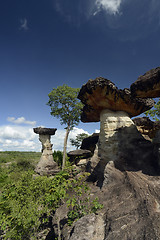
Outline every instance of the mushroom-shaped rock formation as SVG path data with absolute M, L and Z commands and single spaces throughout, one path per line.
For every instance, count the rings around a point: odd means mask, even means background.
M 130 88 L 133 95 L 138 97 L 143 98 L 154 97 L 152 98 L 160 97 L 160 67 L 156 67 L 158 68 L 152 69 L 144 74 L 145 75 L 140 76 L 135 83 L 132 84 Z
M 154 106 L 154 102 L 153 99 L 147 98 L 149 99 L 133 98 L 129 89 L 126 89 L 122 90 L 117 88 L 114 83 L 113 84 L 110 80 L 100 77 L 94 80 L 90 80 L 84 85 L 82 87 L 79 93 L 78 97 L 82 102 L 85 106 L 84 105 L 83 113 L 80 119 L 84 122 L 96 122 L 100 121 L 100 115 L 102 111 L 103 110 L 107 109 L 113 111 L 123 111 L 127 113 L 131 117 L 136 116 L 148 110 Z
M 67 153 L 67 155 L 70 159 L 71 162 L 75 162 L 76 165 L 80 160 L 81 157 L 81 159 L 88 158 L 92 155 L 92 154 L 90 150 L 80 149 L 76 149 L 78 150 L 71 151 Z
M 57 129 L 55 128 L 45 128 L 39 127 L 33 129 L 36 134 L 39 134 L 39 140 L 41 141 L 42 145 L 42 155 L 38 164 L 36 167 L 35 172 L 36 172 L 41 175 L 53 175 L 59 171 L 58 165 L 57 164 L 53 159 L 52 145 L 50 141 L 51 135 L 55 135 L 55 133 Z
M 146 172 L 147 160 L 149 165 L 152 158 L 153 148 L 150 142 L 143 138 L 133 122 L 130 118 L 131 117 L 138 115 L 149 109 L 154 105 L 154 101 L 151 99 L 145 99 L 133 98 L 129 89 L 120 90 L 110 81 L 101 77 L 94 80 L 89 80 L 86 84 L 82 86 L 78 98 L 85 104 L 81 118 L 82 122 L 89 122 L 100 121 L 100 130 L 98 148 L 98 152 L 100 159 L 100 164 L 99 169 L 100 175 L 104 174 L 104 179 L 103 184 L 107 183 L 107 170 L 107 162 L 113 161 L 116 166 L 121 169 L 142 169 Z

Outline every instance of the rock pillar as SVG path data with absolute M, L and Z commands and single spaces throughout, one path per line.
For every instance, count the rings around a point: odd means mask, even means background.
M 117 159 L 119 150 L 119 145 L 122 139 L 119 139 L 118 131 L 120 128 L 129 127 L 134 125 L 133 121 L 132 121 L 126 112 L 121 111 L 117 111 L 103 110 L 100 115 L 100 124 L 99 145 L 99 155 L 101 159 L 107 161 L 105 162 L 114 161 Z
M 151 170 L 152 166 L 153 157 L 153 146 L 150 141 L 146 140 L 137 129 L 135 125 L 126 112 L 121 111 L 117 111 L 103 110 L 101 113 L 100 118 L 101 124 L 100 128 L 99 141 L 98 146 L 99 144 L 98 154 L 100 158 L 100 166 L 99 170 L 100 174 L 104 176 L 104 183 L 107 183 L 108 179 L 108 175 L 110 175 L 110 164 L 115 166 L 121 170 L 131 170 L 133 169 L 147 171 Z M 148 169 L 147 165 L 151 166 Z M 111 175 L 109 179 L 111 180 Z
M 34 171 L 41 175 L 52 175 L 56 174 L 59 170 L 57 163 L 55 162 L 53 158 L 52 145 L 50 141 L 51 135 L 54 135 L 57 129 L 44 128 L 38 127 L 40 128 L 34 128 L 34 132 L 38 134 L 39 134 L 39 139 L 42 144 L 42 155 L 39 162 L 36 167 Z

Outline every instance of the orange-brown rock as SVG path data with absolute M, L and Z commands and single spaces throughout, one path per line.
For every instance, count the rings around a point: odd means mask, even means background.
M 147 135 L 150 139 L 153 139 L 155 136 L 157 131 L 160 130 L 160 121 L 152 121 L 147 117 L 137 117 L 139 118 L 134 118 L 133 121 L 137 127 L 137 128 L 146 139 Z
M 123 111 L 128 113 L 130 117 L 136 116 L 150 109 L 154 105 L 154 101 L 153 100 L 148 98 L 144 99 L 132 97 L 131 93 L 129 89 L 124 89 L 122 90 L 117 88 L 114 83 L 113 84 L 110 80 L 100 77 L 94 80 L 90 80 L 84 85 L 82 87 L 78 96 L 78 97 L 82 102 L 85 106 L 84 105 L 83 112 L 81 118 L 82 122 L 96 122 L 100 121 L 100 114 L 102 110 L 106 109 L 114 111 Z

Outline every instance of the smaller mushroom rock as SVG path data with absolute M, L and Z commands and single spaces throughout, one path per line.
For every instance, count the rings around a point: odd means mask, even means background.
M 42 144 L 42 155 L 39 162 L 36 167 L 35 172 L 36 172 L 41 175 L 52 175 L 56 174 L 59 170 L 57 163 L 53 160 L 53 158 L 52 145 L 50 141 L 51 135 L 55 135 L 55 133 L 57 129 L 53 128 L 45 128 L 39 127 L 33 129 L 35 133 L 39 134 L 39 139 Z
M 81 117 L 82 122 L 96 122 L 100 121 L 100 113 L 104 110 L 106 109 L 114 111 L 123 111 L 128 113 L 130 117 L 136 116 L 146 111 L 153 107 L 154 103 L 153 99 L 146 98 L 148 99 L 133 98 L 129 89 L 126 89 L 122 90 L 117 88 L 110 80 L 100 77 L 94 80 L 90 80 L 84 85 L 82 87 L 79 93 L 78 97 L 82 102 L 85 105 Z
M 89 158 L 92 154 L 90 150 L 78 149 L 77 150 L 71 151 L 67 153 L 67 155 L 70 159 L 70 161 L 74 161 L 78 159 L 75 158 L 79 157 L 84 158 Z M 77 161 L 76 162 L 77 164 Z
M 131 90 L 132 95 L 135 96 L 142 98 L 154 97 L 152 98 L 160 97 L 160 67 L 156 67 L 158 68 L 152 69 L 141 76 L 132 84 L 130 88 Z

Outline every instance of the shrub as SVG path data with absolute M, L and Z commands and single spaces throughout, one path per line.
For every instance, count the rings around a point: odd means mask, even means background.
M 58 150 L 59 151 L 55 151 L 55 149 L 53 153 L 53 158 L 56 163 L 60 166 L 62 166 L 63 152 Z
M 56 209 L 65 202 L 67 202 L 69 210 L 68 215 L 68 224 L 71 225 L 74 220 L 78 219 L 84 215 L 96 211 L 102 207 L 95 198 L 92 202 L 89 196 L 89 189 L 85 181 L 86 177 L 86 173 L 78 177 L 78 172 L 68 165 L 63 172 L 61 171 L 53 177 L 41 176 L 35 176 L 31 162 L 28 163 L 27 156 L 26 158 L 17 160 L 6 168 L 0 169 L 0 231 L 3 235 L 1 239 L 8 240 L 8 239 L 17 240 L 26 239 L 24 240 L 36 239 L 36 236 L 41 229 L 48 221 L 49 217 L 53 216 Z
M 70 175 L 66 172 L 61 172 L 53 178 L 42 177 L 40 176 L 33 178 L 33 171 L 28 171 L 23 174 L 19 180 L 12 183 L 7 184 L 3 189 L 2 193 L 0 197 L 0 225 L 5 234 L 4 239 L 8 239 L 10 238 L 14 240 L 24 239 L 28 239 L 32 236 L 38 231 L 40 226 L 43 222 L 45 218 L 41 218 L 44 214 L 48 216 L 58 207 L 65 197 L 66 195 L 67 179 Z

